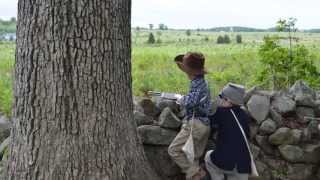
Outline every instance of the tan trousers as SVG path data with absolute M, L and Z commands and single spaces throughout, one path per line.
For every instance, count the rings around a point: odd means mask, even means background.
M 206 153 L 205 158 L 206 168 L 209 173 L 211 177 L 211 179 L 216 180 L 224 180 L 224 175 L 226 175 L 228 180 L 248 180 L 248 174 L 246 174 L 238 173 L 236 167 L 233 171 L 229 171 L 223 170 L 219 168 L 211 161 L 210 154 L 213 153 L 213 150 L 211 150 Z
M 186 142 L 190 134 L 191 130 L 191 121 L 189 121 L 183 125 L 180 131 L 170 145 L 168 149 L 168 152 L 171 157 L 182 170 L 186 175 L 187 178 L 190 178 L 196 174 L 200 170 L 199 163 L 199 158 L 203 155 L 208 139 L 210 131 L 210 128 L 199 120 L 195 119 L 193 124 L 193 128 L 192 133 L 194 143 L 195 159 L 193 163 L 190 163 L 187 158 L 185 154 L 182 150 L 182 148 Z

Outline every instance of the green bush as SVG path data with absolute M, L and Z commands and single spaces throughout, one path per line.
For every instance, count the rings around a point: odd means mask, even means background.
M 236 42 L 239 44 L 243 43 L 242 42 L 242 36 L 241 35 L 237 35 L 236 38 Z
M 231 43 L 231 40 L 229 36 L 228 35 L 224 35 L 224 43 L 227 44 Z
M 217 44 L 223 44 L 224 42 L 224 37 L 220 35 L 219 35 L 217 39 Z
M 307 48 L 303 45 L 298 45 L 292 46 L 292 49 L 291 49 L 280 44 L 278 35 L 271 37 L 264 37 L 264 44 L 262 44 L 259 50 L 260 62 L 262 63 L 263 67 L 257 77 L 258 82 L 262 83 L 263 85 L 273 89 L 281 89 L 286 88 L 294 84 L 294 82 L 301 79 L 307 81 L 311 86 L 316 88 L 320 87 L 320 75 L 314 62 L 315 57 L 310 54 Z
M 152 44 L 154 44 L 156 41 L 154 36 L 153 33 L 150 33 L 149 36 L 147 43 Z

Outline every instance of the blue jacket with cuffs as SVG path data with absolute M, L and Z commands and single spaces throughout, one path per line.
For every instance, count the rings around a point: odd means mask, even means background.
M 210 126 L 214 130 L 210 132 L 212 133 L 217 130 L 218 134 L 217 135 L 216 148 L 210 156 L 212 161 L 215 165 L 221 169 L 225 170 L 230 171 L 237 169 L 238 173 L 251 173 L 251 160 L 249 152 L 246 143 L 239 127 L 233 115 L 230 110 L 231 108 L 236 115 L 248 139 L 250 132 L 248 123 L 249 119 L 248 115 L 238 106 L 234 106 L 227 108 L 223 107 L 219 107 L 214 115 L 210 116 Z

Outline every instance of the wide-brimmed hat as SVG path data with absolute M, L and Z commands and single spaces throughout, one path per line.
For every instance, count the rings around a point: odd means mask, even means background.
M 238 105 L 243 105 L 244 103 L 245 87 L 242 85 L 232 83 L 228 83 L 222 90 L 219 95 L 222 98 L 226 98 L 230 100 L 233 104 Z
M 189 52 L 185 54 L 180 54 L 175 57 L 174 60 L 178 66 L 181 70 L 187 73 L 191 73 L 195 75 L 200 75 L 205 74 L 207 73 L 204 66 L 205 64 L 205 58 L 203 54 L 202 53 L 194 52 Z

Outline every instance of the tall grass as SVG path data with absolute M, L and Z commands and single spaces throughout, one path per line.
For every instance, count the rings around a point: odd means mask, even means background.
M 12 43 L 1 43 L 0 41 L 0 112 L 4 113 L 8 116 L 12 115 L 11 114 L 12 98 L 12 86 L 13 72 L 12 74 L 14 63 L 14 57 L 15 45 Z
M 163 32 L 152 31 L 157 39 L 161 38 L 161 43 L 150 45 L 146 43 L 148 38 L 149 31 L 132 31 L 132 66 L 133 88 L 134 95 L 143 96 L 148 90 L 172 92 L 176 92 L 184 94 L 188 91 L 189 81 L 186 75 L 180 71 L 174 63 L 173 59 L 177 54 L 184 53 L 188 51 L 201 51 L 206 57 L 206 67 L 209 73 L 206 76 L 213 94 L 217 94 L 224 85 L 228 82 L 232 82 L 244 84 L 247 88 L 256 84 L 255 79 L 257 74 L 261 68 L 259 61 L 258 52 L 259 46 L 262 42 L 264 36 L 276 34 L 274 33 L 223 33 L 201 32 L 192 32 L 191 36 L 187 36 L 185 31 L 161 31 Z M 12 43 L 0 43 L 0 111 L 10 115 L 12 103 L 12 86 L 15 45 Z M 316 58 L 315 62 L 320 71 L 320 33 L 297 33 L 296 36 L 300 38 L 300 43 L 304 44 Z M 216 45 L 217 36 L 228 34 L 233 42 L 233 43 L 225 45 Z M 237 34 L 241 34 L 243 38 L 243 44 L 235 44 L 235 38 Z M 281 33 L 278 35 L 286 35 Z

